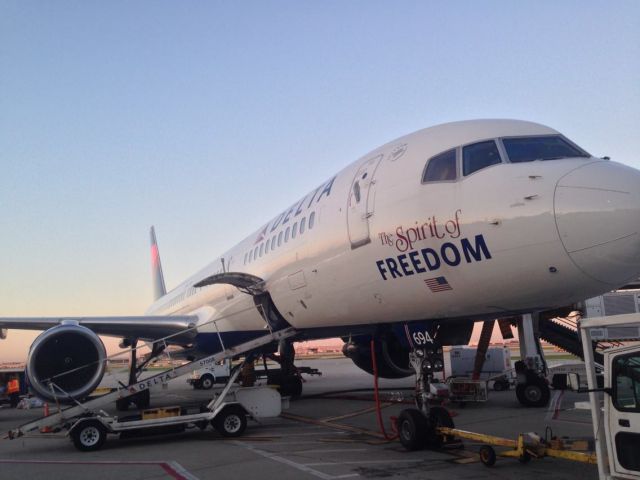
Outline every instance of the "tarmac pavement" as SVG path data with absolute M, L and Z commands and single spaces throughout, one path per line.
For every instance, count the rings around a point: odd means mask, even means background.
M 205 431 L 194 429 L 177 434 L 121 440 L 111 435 L 102 450 L 85 453 L 77 451 L 64 434 L 33 434 L 13 440 L 0 440 L 0 478 L 36 480 L 69 479 L 186 479 L 332 479 L 355 478 L 372 479 L 387 478 L 430 479 L 537 478 L 550 474 L 555 479 L 597 479 L 596 466 L 549 458 L 534 460 L 525 465 L 511 459 L 499 459 L 494 468 L 487 468 L 477 460 L 478 445 L 466 442 L 464 449 L 406 452 L 398 441 L 386 441 L 379 433 L 372 396 L 372 377 L 359 369 L 347 359 L 319 359 L 296 362 L 322 370 L 323 376 L 306 376 L 303 398 L 293 401 L 283 415 L 258 424 L 251 421 L 244 435 L 236 439 L 226 439 L 210 428 Z M 516 401 L 514 390 L 491 393 L 486 403 L 449 406 L 457 428 L 515 439 L 518 433 L 534 431 L 543 436 L 548 427 L 557 435 L 592 437 L 589 411 L 573 409 L 575 401 L 586 401 L 588 396 L 569 392 L 553 392 L 550 408 L 524 408 Z M 411 405 L 413 381 L 409 378 L 398 380 L 380 380 L 383 403 L 382 413 L 387 430 L 392 431 L 390 418 Z M 152 395 L 152 407 L 185 404 L 197 405 L 209 400 L 213 391 L 194 390 L 181 377 L 170 383 L 168 388 Z M 0 410 L 0 431 L 5 432 L 41 415 L 41 410 L 19 410 L 4 408 Z

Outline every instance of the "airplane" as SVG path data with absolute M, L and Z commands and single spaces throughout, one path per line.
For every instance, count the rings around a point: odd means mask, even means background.
M 574 308 L 576 303 L 622 286 L 640 275 L 640 170 L 591 155 L 554 129 L 527 121 L 493 119 L 447 123 L 417 131 L 376 148 L 325 181 L 171 291 L 166 291 L 155 233 L 151 229 L 151 254 L 155 300 L 142 317 L 0 317 L 0 328 L 45 330 L 30 346 L 26 372 L 33 390 L 46 399 L 82 398 L 100 384 L 107 354 L 98 334 L 119 337 L 124 348 L 170 336 L 166 341 L 154 343 L 152 357 L 160 353 L 165 345 L 180 345 L 190 357 L 198 358 L 264 335 L 266 331 L 294 327 L 297 333 L 293 340 L 269 346 L 269 353 L 279 350 L 282 367 L 281 386 L 286 393 L 299 394 L 303 386 L 295 372 L 291 342 L 340 336 L 345 340 L 345 352 L 359 367 L 372 374 L 374 357 L 378 374 L 383 377 L 404 377 L 417 373 L 411 353 L 428 347 L 429 362 L 421 362 L 429 375 L 441 369 L 441 346 L 469 344 L 474 322 L 520 316 L 523 335 L 533 332 L 530 323 L 545 312 Z M 548 401 L 548 388 L 533 365 L 526 365 L 517 396 L 523 404 L 538 406 Z M 144 365 L 138 365 L 133 353 L 129 375 L 132 384 Z M 47 380 L 54 377 L 64 394 L 53 392 Z M 135 400 L 140 409 L 149 405 L 148 393 Z M 118 408 L 127 409 L 128 400 Z

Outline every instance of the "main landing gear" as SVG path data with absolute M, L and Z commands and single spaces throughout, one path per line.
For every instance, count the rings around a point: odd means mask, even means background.
M 131 385 L 137 382 L 139 375 L 147 364 L 161 354 L 165 347 L 165 344 L 153 343 L 152 351 L 148 358 L 138 366 L 137 361 L 137 352 L 136 348 L 138 339 L 130 339 L 120 345 L 124 347 L 128 346 L 131 347 L 130 358 L 128 385 Z M 127 411 L 129 407 L 133 403 L 139 410 L 149 408 L 150 404 L 150 393 L 149 389 L 145 389 L 133 395 L 116 400 L 116 409 L 119 411 Z
M 548 371 L 538 332 L 538 315 L 525 314 L 517 322 L 520 347 L 521 360 L 515 363 L 515 368 L 517 376 L 516 397 L 521 404 L 528 407 L 543 407 L 548 404 L 550 397 L 550 389 L 546 377 Z
M 454 424 L 448 411 L 441 406 L 430 406 L 429 402 L 443 401 L 448 395 L 448 387 L 434 378 L 434 374 L 444 369 L 442 349 L 436 346 L 415 349 L 410 352 L 409 357 L 411 365 L 415 369 L 416 381 L 415 401 L 417 408 L 406 409 L 401 411 L 396 423 L 400 442 L 408 450 L 418 450 L 426 447 L 432 449 L 442 447 L 443 438 L 438 432 L 438 427 L 445 427 L 454 428 Z
M 273 372 L 268 372 L 266 364 L 266 358 L 264 365 L 267 376 L 267 383 L 271 385 L 277 385 L 279 393 L 283 396 L 289 396 L 293 398 L 299 397 L 302 393 L 303 386 L 302 382 L 302 378 L 298 370 L 294 364 L 295 356 L 295 351 L 292 342 L 285 340 L 281 340 L 279 344 L 279 351 L 278 355 L 269 355 L 269 357 L 280 365 L 280 369 Z

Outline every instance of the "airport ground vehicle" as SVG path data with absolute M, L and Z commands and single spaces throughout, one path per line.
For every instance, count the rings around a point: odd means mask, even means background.
M 229 378 L 223 390 L 197 413 L 185 411 L 179 407 L 143 411 L 141 417 L 118 418 L 107 414 L 101 408 L 120 400 L 147 393 L 176 378 L 181 377 L 207 365 L 241 355 L 245 355 L 245 361 L 253 361 L 255 352 L 265 345 L 292 337 L 297 332 L 293 329 L 289 328 L 277 331 L 269 331 L 261 337 L 227 349 L 191 363 L 170 369 L 128 385 L 122 385 L 114 391 L 82 403 L 76 401 L 75 405 L 21 426 L 8 432 L 8 438 L 13 439 L 30 432 L 48 432 L 66 429 L 74 444 L 80 451 L 90 451 L 100 449 L 109 433 L 129 434 L 134 433 L 141 435 L 163 429 L 182 429 L 190 427 L 206 428 L 209 423 L 224 436 L 238 436 L 245 430 L 247 416 L 256 419 L 279 415 L 281 408 L 281 398 L 277 391 L 268 387 L 230 389 L 241 371 L 242 364 L 237 366 Z M 61 389 L 51 381 L 51 388 Z
M 212 388 L 215 383 L 223 383 L 227 381 L 231 374 L 231 361 L 227 359 L 223 361 L 208 365 L 203 368 L 193 371 L 191 376 L 187 379 L 187 383 L 193 386 L 194 389 L 202 389 L 207 390 Z
M 591 346 L 593 343 L 619 341 L 640 341 L 640 314 L 635 313 L 583 319 L 581 323 L 581 337 L 585 354 L 585 360 L 595 441 L 599 475 L 600 480 L 617 479 L 640 479 L 640 459 L 638 455 L 640 451 L 640 344 L 619 345 L 604 351 L 604 388 L 598 388 L 596 376 L 596 364 Z M 572 379 L 574 388 L 578 388 L 579 380 L 574 373 Z

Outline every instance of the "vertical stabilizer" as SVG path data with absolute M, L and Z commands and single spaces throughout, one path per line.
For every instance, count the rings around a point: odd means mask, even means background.
M 166 290 L 164 280 L 158 247 L 155 234 L 155 230 L 152 225 L 150 230 L 151 250 L 151 255 L 152 277 L 154 293 L 154 300 L 157 300 L 166 294 Z

